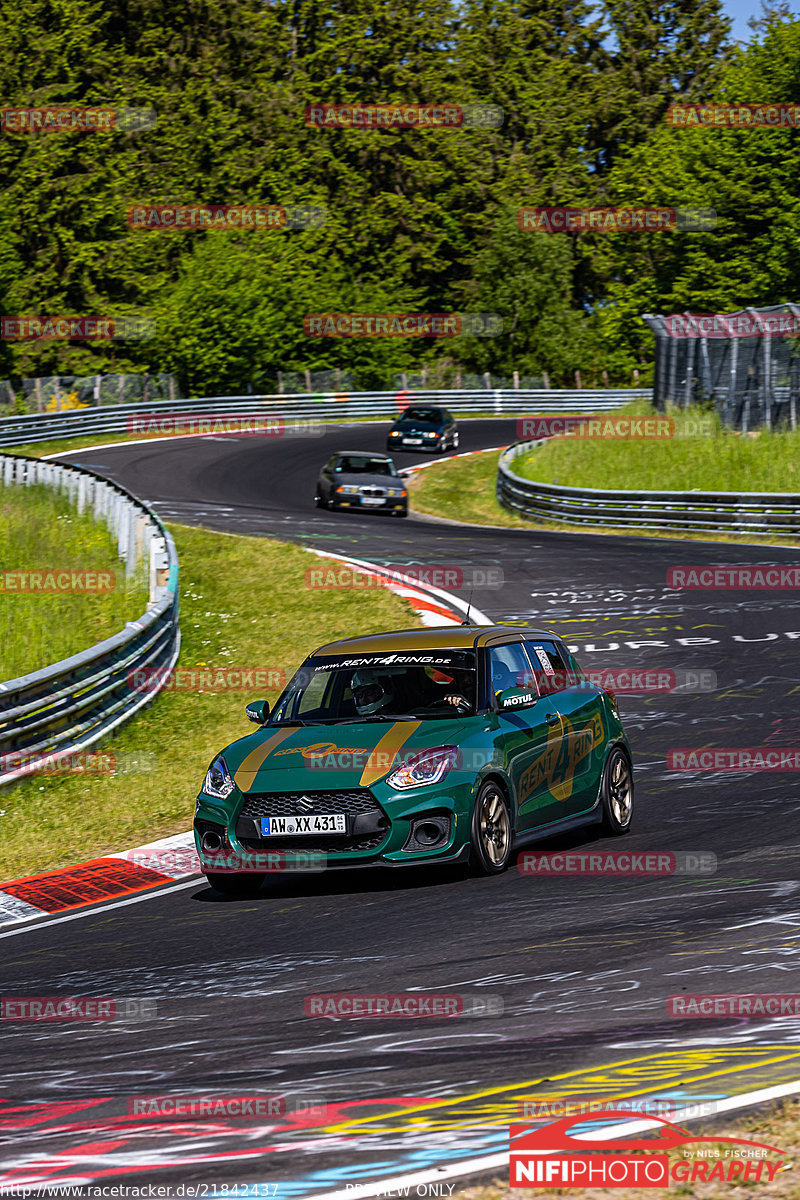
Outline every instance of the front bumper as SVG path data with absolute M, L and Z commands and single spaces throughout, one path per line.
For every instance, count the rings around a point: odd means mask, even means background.
M 345 811 L 348 829 L 345 835 L 260 836 L 260 815 L 291 815 L 291 793 L 234 793 L 229 799 L 234 802 L 227 812 L 201 793 L 194 825 L 196 846 L 205 871 L 237 871 L 253 871 L 273 853 L 288 864 L 297 860 L 299 869 L 332 869 L 336 867 L 419 865 L 426 862 L 461 861 L 469 852 L 471 814 L 474 797 L 471 782 L 453 787 L 415 790 L 410 793 L 399 793 L 380 783 L 373 789 L 330 789 L 316 793 L 297 793 L 314 796 L 314 812 Z M 218 853 L 209 853 L 200 840 L 210 827 L 222 842 Z M 422 841 L 438 826 L 442 836 L 427 847 Z

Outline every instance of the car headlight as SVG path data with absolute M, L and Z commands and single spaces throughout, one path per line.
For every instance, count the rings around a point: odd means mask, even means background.
M 392 489 L 388 489 L 387 494 L 393 497 L 405 497 L 408 493 L 403 489 L 399 489 L 396 488 Z
M 397 437 L 401 436 L 401 431 L 397 430 L 391 430 L 389 434 L 390 437 Z
M 358 493 L 359 489 L 357 485 L 341 485 L 336 488 L 337 493 L 356 494 Z
M 224 758 L 220 754 L 209 767 L 203 783 L 202 789 L 204 793 L 217 798 L 224 799 L 228 797 L 235 787 L 234 781 L 230 775 Z
M 436 432 L 427 432 L 423 435 L 428 438 L 435 438 L 440 436 L 440 434 Z
M 402 790 L 435 784 L 442 780 L 450 768 L 456 763 L 460 749 L 456 746 L 445 745 L 426 750 L 410 759 L 388 777 L 386 781 L 393 788 Z

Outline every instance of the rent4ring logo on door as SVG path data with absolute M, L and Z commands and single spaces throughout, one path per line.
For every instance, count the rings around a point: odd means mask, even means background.
M 659 1117 L 649 1116 L 642 1119 L 661 1126 L 649 1136 L 640 1138 L 603 1138 L 601 1130 L 576 1135 L 572 1129 L 587 1126 L 587 1115 L 572 1115 L 538 1128 L 513 1124 L 510 1129 L 510 1187 L 532 1188 L 593 1187 L 668 1188 L 673 1184 L 723 1181 L 737 1185 L 772 1181 L 778 1172 L 788 1167 L 785 1152 L 771 1145 L 738 1138 L 712 1135 L 697 1136 Z M 599 1120 L 630 1124 L 630 1111 L 604 1111 Z
M 602 742 L 603 730 L 600 718 L 596 713 L 584 729 L 575 730 L 568 718 L 562 716 L 560 725 L 549 730 L 547 746 L 523 773 L 520 780 L 520 797 L 527 798 L 544 787 L 551 791 L 559 801 L 566 801 L 572 793 L 575 773 L 579 763 L 589 755 L 594 747 Z

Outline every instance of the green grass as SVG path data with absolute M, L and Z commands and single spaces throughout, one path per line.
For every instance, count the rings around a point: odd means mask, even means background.
M 755 492 L 800 492 L 800 430 L 746 435 L 723 428 L 714 415 L 676 410 L 665 414 L 675 422 L 674 437 L 640 440 L 565 437 L 551 440 L 545 445 L 515 458 L 512 470 L 524 478 L 550 484 L 607 489 Z M 649 405 L 630 405 L 607 416 L 652 415 Z
M 10 880 L 190 829 L 196 796 L 210 759 L 225 744 L 254 730 L 243 714 L 246 703 L 257 698 L 276 700 L 279 688 L 260 692 L 166 691 L 101 748 L 117 762 L 116 774 L 36 776 L 4 789 L 0 795 L 0 842 L 3 846 L 1 876 Z M 181 565 L 181 668 L 232 668 L 284 670 L 288 678 L 312 649 L 329 640 L 389 629 L 418 627 L 418 617 L 403 600 L 382 589 L 369 592 L 368 602 L 359 591 L 327 591 L 321 604 L 319 592 L 306 589 L 305 572 L 321 561 L 302 549 L 268 539 L 241 537 L 174 525 L 173 532 Z
M 65 496 L 45 486 L 0 486 L 0 563 L 4 572 L 62 570 L 114 572 L 114 590 L 102 593 L 10 591 L 12 580 L 5 581 L 0 593 L 0 680 L 9 680 L 41 668 L 77 653 L 122 630 L 126 622 L 142 615 L 147 604 L 148 595 L 144 570 L 126 582 L 124 566 L 116 553 L 116 541 L 104 524 L 88 513 L 80 514 Z

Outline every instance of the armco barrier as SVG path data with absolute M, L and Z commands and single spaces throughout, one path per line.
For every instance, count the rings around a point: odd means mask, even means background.
M 118 553 L 129 576 L 141 560 L 149 563 L 149 602 L 142 616 L 126 625 L 124 630 L 76 655 L 22 677 L 0 684 L 0 786 L 31 773 L 37 763 L 80 751 L 110 732 L 153 698 L 154 690 L 136 694 L 129 686 L 128 672 L 141 668 L 171 669 L 177 660 L 180 643 L 178 619 L 178 561 L 173 539 L 153 512 L 122 488 L 84 469 L 0 453 L 0 478 L 5 485 L 44 485 L 65 490 L 81 511 L 92 510 L 97 520 L 103 520 L 116 537 Z
M 497 499 L 505 508 L 540 520 L 588 526 L 594 525 L 690 531 L 759 534 L 800 534 L 800 495 L 789 493 L 756 493 L 607 490 L 551 485 L 525 479 L 514 473 L 511 464 L 519 454 L 544 444 L 544 440 L 514 444 L 499 457 L 497 481 Z
M 267 416 L 278 419 L 326 422 L 369 417 L 393 418 L 409 403 L 438 403 L 458 413 L 520 414 L 537 413 L 583 413 L 608 411 L 634 400 L 652 400 L 652 391 L 645 389 L 517 390 L 477 390 L 343 393 L 210 397 L 171 402 L 163 401 L 77 410 L 65 413 L 28 414 L 0 419 L 0 446 L 11 446 L 86 435 L 128 432 L 131 420 L 138 415 L 193 414 L 206 416 L 235 414 Z

